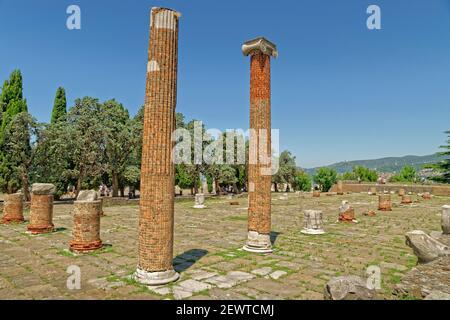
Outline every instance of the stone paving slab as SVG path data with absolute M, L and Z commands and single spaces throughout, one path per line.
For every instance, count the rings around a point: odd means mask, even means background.
M 439 231 L 441 206 L 450 202 L 449 198 L 438 197 L 410 206 L 399 206 L 400 198 L 393 196 L 395 206 L 392 212 L 382 213 L 377 211 L 377 201 L 372 195 L 358 194 L 313 198 L 308 194 L 289 194 L 287 200 L 280 200 L 278 194 L 273 194 L 272 216 L 274 251 L 271 255 L 259 255 L 246 252 L 241 249 L 247 235 L 246 211 L 247 199 L 239 198 L 240 206 L 231 206 L 226 198 L 206 199 L 207 210 L 192 209 L 193 201 L 175 202 L 175 223 L 174 264 L 181 277 L 176 283 L 158 287 L 149 287 L 136 283 L 130 278 L 137 264 L 138 206 L 108 207 L 104 209 L 106 216 L 101 219 L 101 238 L 107 246 L 96 252 L 84 255 L 75 255 L 68 251 L 72 225 L 71 205 L 63 204 L 54 207 L 54 223 L 58 231 L 50 234 L 33 236 L 26 233 L 26 223 L 0 226 L 0 299 L 321 299 L 324 285 L 331 277 L 348 274 L 364 276 L 368 265 L 380 266 L 382 277 L 382 288 L 378 294 L 384 299 L 398 299 L 402 296 L 393 294 L 393 290 L 416 264 L 417 260 L 412 251 L 405 243 L 404 233 L 418 228 L 426 232 Z M 303 226 L 303 212 L 306 208 L 323 210 L 325 235 L 306 235 L 299 233 Z M 358 224 L 337 223 L 339 204 L 345 199 L 354 205 Z M 81 290 L 68 290 L 66 283 L 69 276 L 66 269 L 70 266 L 79 266 L 81 273 Z M 375 210 L 378 214 L 374 217 L 363 216 L 370 210 Z M 25 211 L 26 220 L 29 213 Z

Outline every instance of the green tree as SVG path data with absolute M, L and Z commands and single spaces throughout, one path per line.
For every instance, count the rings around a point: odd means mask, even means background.
M 278 184 L 293 184 L 297 173 L 297 169 L 295 160 L 295 156 L 292 155 L 290 151 L 284 150 L 280 155 L 278 159 L 279 166 L 277 171 L 272 177 L 272 182 L 275 186 L 275 191 L 278 192 Z
M 322 191 L 327 192 L 331 189 L 332 186 L 336 183 L 337 179 L 337 174 L 336 170 L 323 167 L 325 168 L 319 168 L 316 173 L 313 177 L 314 182 L 319 185 L 319 187 Z
M 27 105 L 26 101 L 23 97 L 23 93 L 22 76 L 20 70 L 14 70 L 11 74 L 9 79 L 4 82 L 0 96 L 0 183 L 7 192 L 12 192 L 22 185 L 16 174 L 18 172 L 14 167 L 18 162 L 14 162 L 18 155 L 7 154 L 11 151 L 12 146 L 11 143 L 22 131 L 23 134 L 23 129 L 19 128 L 21 123 L 24 124 L 24 116 L 23 115 L 17 119 L 18 122 L 11 126 L 9 126 L 12 121 L 14 121 L 16 115 L 27 112 Z M 19 148 L 25 147 L 21 143 L 18 147 Z M 8 142 L 6 139 L 6 135 L 8 135 Z
M 52 111 L 51 118 L 51 122 L 52 124 L 57 122 L 64 121 L 66 117 L 67 111 L 67 105 L 66 98 L 65 89 L 61 87 L 60 86 L 57 90 Z
M 20 70 L 14 70 L 11 74 L 9 80 L 5 80 L 0 97 L 1 117 L 0 144 L 3 139 L 3 134 L 9 122 L 11 122 L 15 115 L 23 112 L 27 112 L 27 105 L 26 101 L 23 97 L 23 91 L 22 76 Z
M 354 166 L 352 170 L 352 172 L 346 172 L 342 175 L 342 179 L 345 180 L 358 180 L 364 182 L 376 182 L 378 178 L 378 175 L 376 171 L 363 166 Z
M 133 164 L 133 159 L 136 159 L 136 152 L 137 142 L 133 136 L 132 123 L 129 117 L 128 110 L 124 106 L 113 99 L 102 103 L 101 112 L 98 116 L 101 122 L 100 127 L 103 132 L 105 144 L 104 147 L 104 168 L 111 177 L 112 187 L 112 196 L 115 197 L 119 196 L 119 188 L 121 192 L 121 196 L 124 196 L 124 190 L 126 179 L 124 179 L 124 173 L 127 169 L 129 165 Z
M 4 132 L 3 148 L 4 152 L 3 160 L 0 166 L 0 187 L 3 192 L 12 193 L 17 192 L 18 189 L 21 188 L 26 199 L 30 201 L 29 184 L 29 172 L 33 160 L 35 147 L 31 143 L 31 138 L 38 135 L 39 128 L 35 119 L 30 116 L 26 111 L 15 115 L 7 125 Z
M 390 180 L 393 182 L 416 182 L 417 178 L 417 173 L 414 167 L 410 166 L 407 166 L 403 167 L 399 173 L 399 174 L 393 176 Z
M 298 171 L 294 179 L 293 188 L 297 191 L 310 191 L 312 186 L 312 182 L 311 179 L 307 173 L 303 171 L 299 170 Z
M 177 164 L 175 168 L 175 185 L 179 185 L 177 186 L 181 189 L 193 188 L 193 183 L 189 174 L 188 173 L 187 169 L 185 164 Z
M 76 181 L 72 174 L 74 167 L 72 152 L 72 141 L 66 140 L 76 136 L 73 132 L 73 128 L 68 126 L 65 121 L 51 124 L 45 124 L 37 139 L 34 160 L 32 164 L 31 174 L 31 180 L 35 182 L 45 182 L 54 184 L 56 188 L 55 198 L 58 198 L 66 192 L 69 185 L 74 185 Z
M 430 166 L 427 166 L 435 170 L 435 171 L 439 174 L 431 179 L 435 181 L 443 183 L 450 183 L 450 131 L 447 131 L 444 133 L 448 135 L 447 145 L 444 145 L 439 148 L 446 150 L 438 154 L 445 157 L 445 159 L 437 163 Z
M 103 158 L 105 154 L 106 138 L 101 116 L 99 116 L 102 112 L 103 107 L 96 98 L 85 97 L 84 98 L 75 100 L 75 105 L 72 107 L 67 115 L 67 124 L 66 128 L 63 132 L 67 146 L 69 147 L 70 152 L 68 156 L 72 165 L 68 173 L 70 177 L 76 179 L 76 189 L 77 195 L 82 188 L 89 187 L 97 187 L 99 182 L 93 179 L 100 176 L 106 171 Z

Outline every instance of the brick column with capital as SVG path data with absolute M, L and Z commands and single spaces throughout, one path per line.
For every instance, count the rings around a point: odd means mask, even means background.
M 275 44 L 261 37 L 245 42 L 241 48 L 245 56 L 250 56 L 250 145 L 249 176 L 248 180 L 249 190 L 248 229 L 248 238 L 244 250 L 260 253 L 272 253 L 270 236 L 271 228 L 271 156 L 272 152 L 271 147 L 271 95 L 270 56 L 276 57 L 278 54 Z M 261 155 L 267 161 L 262 161 Z
M 54 194 L 56 189 L 53 184 L 43 183 L 34 183 L 32 186 L 30 212 L 29 224 L 27 228 L 30 233 L 35 234 L 50 233 L 54 231 L 53 216 L 53 206 Z
M 152 8 L 150 23 L 150 37 L 148 53 L 147 78 L 144 115 L 143 140 L 141 174 L 140 203 L 138 266 L 133 278 L 141 283 L 149 285 L 160 285 L 175 281 L 179 278 L 179 274 L 173 269 L 174 200 L 174 164 L 172 160 L 172 151 L 173 143 L 171 137 L 172 133 L 175 129 L 175 113 L 177 86 L 178 36 L 179 13 L 173 10 L 164 8 Z

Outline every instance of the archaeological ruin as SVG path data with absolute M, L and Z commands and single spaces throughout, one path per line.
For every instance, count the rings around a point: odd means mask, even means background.
M 245 56 L 250 56 L 250 139 L 248 184 L 249 186 L 248 195 L 249 199 L 248 214 L 248 238 L 243 250 L 259 253 L 272 253 L 270 236 L 271 228 L 271 158 L 272 153 L 271 140 L 271 93 L 270 58 L 279 56 L 275 44 L 262 37 L 245 42 L 242 46 L 242 51 Z
M 178 280 L 179 274 L 173 269 L 174 203 L 174 165 L 172 151 L 172 133 L 175 128 L 175 114 L 177 87 L 178 39 L 178 29 L 180 13 L 173 10 L 162 8 L 152 8 L 150 23 L 150 37 L 148 53 L 147 78 L 144 121 L 141 175 L 139 233 L 139 250 L 138 265 L 134 278 L 139 282 L 150 285 L 159 285 Z

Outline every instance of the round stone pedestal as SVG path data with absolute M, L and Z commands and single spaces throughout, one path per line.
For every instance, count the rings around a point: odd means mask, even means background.
M 391 196 L 389 195 L 380 195 L 379 198 L 379 206 L 378 210 L 383 211 L 392 211 L 392 207 Z
M 14 194 L 6 194 L 4 198 L 4 203 L 3 212 L 2 223 L 6 224 L 13 223 L 20 223 L 24 221 L 23 210 L 23 196 L 19 192 Z
M 195 197 L 195 203 L 194 208 L 198 209 L 202 209 L 207 207 L 204 205 L 205 199 L 204 194 L 196 194 Z
M 33 234 L 37 234 L 48 233 L 53 232 L 54 226 L 52 221 L 53 215 L 53 195 L 41 194 L 36 194 L 32 193 L 31 197 L 30 214 L 30 221 L 27 227 L 28 231 Z
M 322 211 L 318 210 L 305 210 L 304 213 L 304 227 L 301 231 L 301 233 L 307 234 L 314 235 L 324 234 L 325 232 L 323 229 L 323 215 Z
M 138 267 L 133 275 L 133 279 L 138 282 L 147 285 L 154 286 L 167 284 L 175 281 L 179 279 L 180 275 L 175 270 L 171 270 L 156 272 L 152 272 L 144 270 Z
M 321 195 L 320 191 L 316 190 L 314 190 L 313 193 L 313 197 L 320 197 L 320 193 Z
M 247 243 L 244 245 L 243 250 L 250 252 L 257 253 L 272 253 L 273 251 L 271 247 L 270 235 L 268 234 L 261 234 L 255 231 L 250 231 L 249 230 L 248 235 Z
M 70 250 L 79 253 L 91 252 L 102 247 L 102 242 L 100 238 L 100 225 L 101 203 L 100 199 L 95 201 L 74 201 L 73 220 L 73 224 L 72 239 L 69 244 Z

